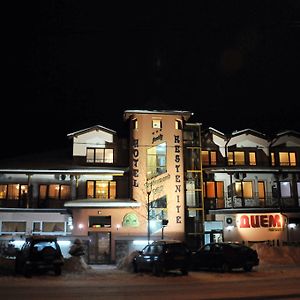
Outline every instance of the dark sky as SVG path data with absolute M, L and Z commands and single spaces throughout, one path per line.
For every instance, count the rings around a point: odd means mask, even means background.
M 43 149 L 58 148 L 66 143 L 68 133 L 98 124 L 115 130 L 121 135 L 125 133 L 123 113 L 127 109 L 164 109 L 189 110 L 195 113 L 193 121 L 202 122 L 204 127 L 213 127 L 225 133 L 250 127 L 269 135 L 287 129 L 300 130 L 300 1 L 162 1 L 88 1 L 68 0 L 44 1 L 9 1 L 1 6 L 4 17 L 2 44 L 3 49 L 2 112 L 3 117 L 2 130 L 1 156 L 25 153 L 30 153 L 39 147 Z

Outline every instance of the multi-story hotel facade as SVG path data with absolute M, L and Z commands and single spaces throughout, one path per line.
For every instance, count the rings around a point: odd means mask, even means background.
M 300 133 L 289 131 L 276 134 L 271 138 L 254 130 L 248 129 L 227 134 L 193 121 L 193 113 L 188 111 L 169 111 L 125 110 L 123 116 L 124 122 L 128 127 L 128 137 L 122 138 L 113 130 L 97 125 L 68 134 L 73 148 L 64 155 L 47 154 L 24 159 L 4 159 L 0 163 L 0 241 L 3 248 L 8 242 L 21 243 L 27 234 L 49 234 L 56 235 L 65 248 L 64 254 L 68 256 L 68 248 L 75 238 L 81 238 L 86 246 L 86 259 L 88 263 L 109 263 L 116 262 L 136 249 L 140 249 L 150 241 L 160 239 L 173 239 L 184 240 L 194 250 L 207 242 L 221 240 L 249 244 L 266 242 L 274 246 L 300 243 Z

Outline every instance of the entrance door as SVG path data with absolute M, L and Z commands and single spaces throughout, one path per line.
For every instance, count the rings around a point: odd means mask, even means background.
M 89 245 L 88 258 L 89 264 L 107 264 L 111 262 L 111 233 L 109 232 L 89 232 L 89 238 L 90 242 Z

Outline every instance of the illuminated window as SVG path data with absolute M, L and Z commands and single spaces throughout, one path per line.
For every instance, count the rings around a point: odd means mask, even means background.
M 165 142 L 153 147 L 147 149 L 147 178 L 151 178 L 167 172 L 166 166 L 166 162 L 167 146 Z
M 245 153 L 242 151 L 229 151 L 228 154 L 228 165 L 245 165 Z
M 203 192 L 204 194 L 204 198 L 213 199 L 215 199 L 217 208 L 223 208 L 224 206 L 224 182 L 220 181 L 208 181 L 204 183 L 204 188 Z
M 4 199 L 15 200 L 22 199 L 23 195 L 27 195 L 28 191 L 28 185 L 18 184 L 11 184 L 3 185 L 4 184 L 0 185 L 0 199 Z
M 42 222 L 42 231 L 45 232 L 65 232 L 65 222 Z
M 201 151 L 202 155 L 202 163 L 204 166 L 215 165 L 217 164 L 217 155 L 216 151 L 201 150 L 203 151 Z
M 256 153 L 254 152 L 249 152 L 249 165 L 251 166 L 255 166 L 256 164 Z
M 153 119 L 152 122 L 152 128 L 162 128 L 162 121 L 159 119 Z
M 21 233 L 25 233 L 26 231 L 26 222 L 17 222 L 3 221 L 2 223 L 1 232 L 4 233 L 12 233 L 16 232 Z
M 290 182 L 286 181 L 287 182 L 280 182 L 280 187 L 281 197 L 284 198 L 288 198 L 292 197 L 291 186 Z
M 88 198 L 107 199 L 115 199 L 116 197 L 116 182 L 114 181 L 87 181 L 87 196 Z
M 258 184 L 258 195 L 260 206 L 262 207 L 264 206 L 265 196 L 265 186 L 263 181 L 259 181 Z
M 7 197 L 7 185 L 0 185 L 0 199 L 6 199 Z
M 35 221 L 32 225 L 32 231 L 35 233 L 40 233 L 38 234 L 45 233 L 65 233 L 66 231 L 66 222 L 52 222 Z
M 275 155 L 273 151 L 271 154 L 271 165 L 274 166 L 275 166 Z
M 296 153 L 294 152 L 279 152 L 279 162 L 280 166 L 296 166 Z
M 133 119 L 132 122 L 133 129 L 138 129 L 138 123 L 137 119 Z
M 111 216 L 90 216 L 89 219 L 89 228 L 110 228 L 111 226 Z
M 209 198 L 224 198 L 224 183 L 220 181 L 216 182 L 215 181 L 211 181 L 211 182 L 208 181 L 204 183 L 204 197 Z
M 71 190 L 70 185 L 62 184 L 52 184 L 48 185 L 40 185 L 39 188 L 39 198 L 40 200 L 44 200 L 48 198 L 51 199 L 65 200 L 69 200 L 71 197 Z
M 113 149 L 105 148 L 87 148 L 86 159 L 87 162 L 90 163 L 113 163 L 114 158 L 114 154 Z
M 175 129 L 182 129 L 182 121 L 180 120 L 175 120 Z
M 242 182 L 235 182 L 235 193 L 237 197 L 242 198 L 253 198 L 253 191 L 252 182 L 250 181 L 244 181 Z
M 201 202 L 202 197 L 201 192 L 201 173 L 192 171 L 193 172 L 187 172 L 186 177 L 187 175 L 186 186 L 185 184 L 186 202 L 187 206 L 192 207 L 199 207 L 202 205 Z

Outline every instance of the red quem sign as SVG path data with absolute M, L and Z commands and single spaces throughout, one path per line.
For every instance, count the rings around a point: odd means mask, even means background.
M 284 222 L 281 214 L 272 214 L 252 215 L 245 214 L 240 216 L 238 224 L 239 229 L 240 228 L 283 228 Z

